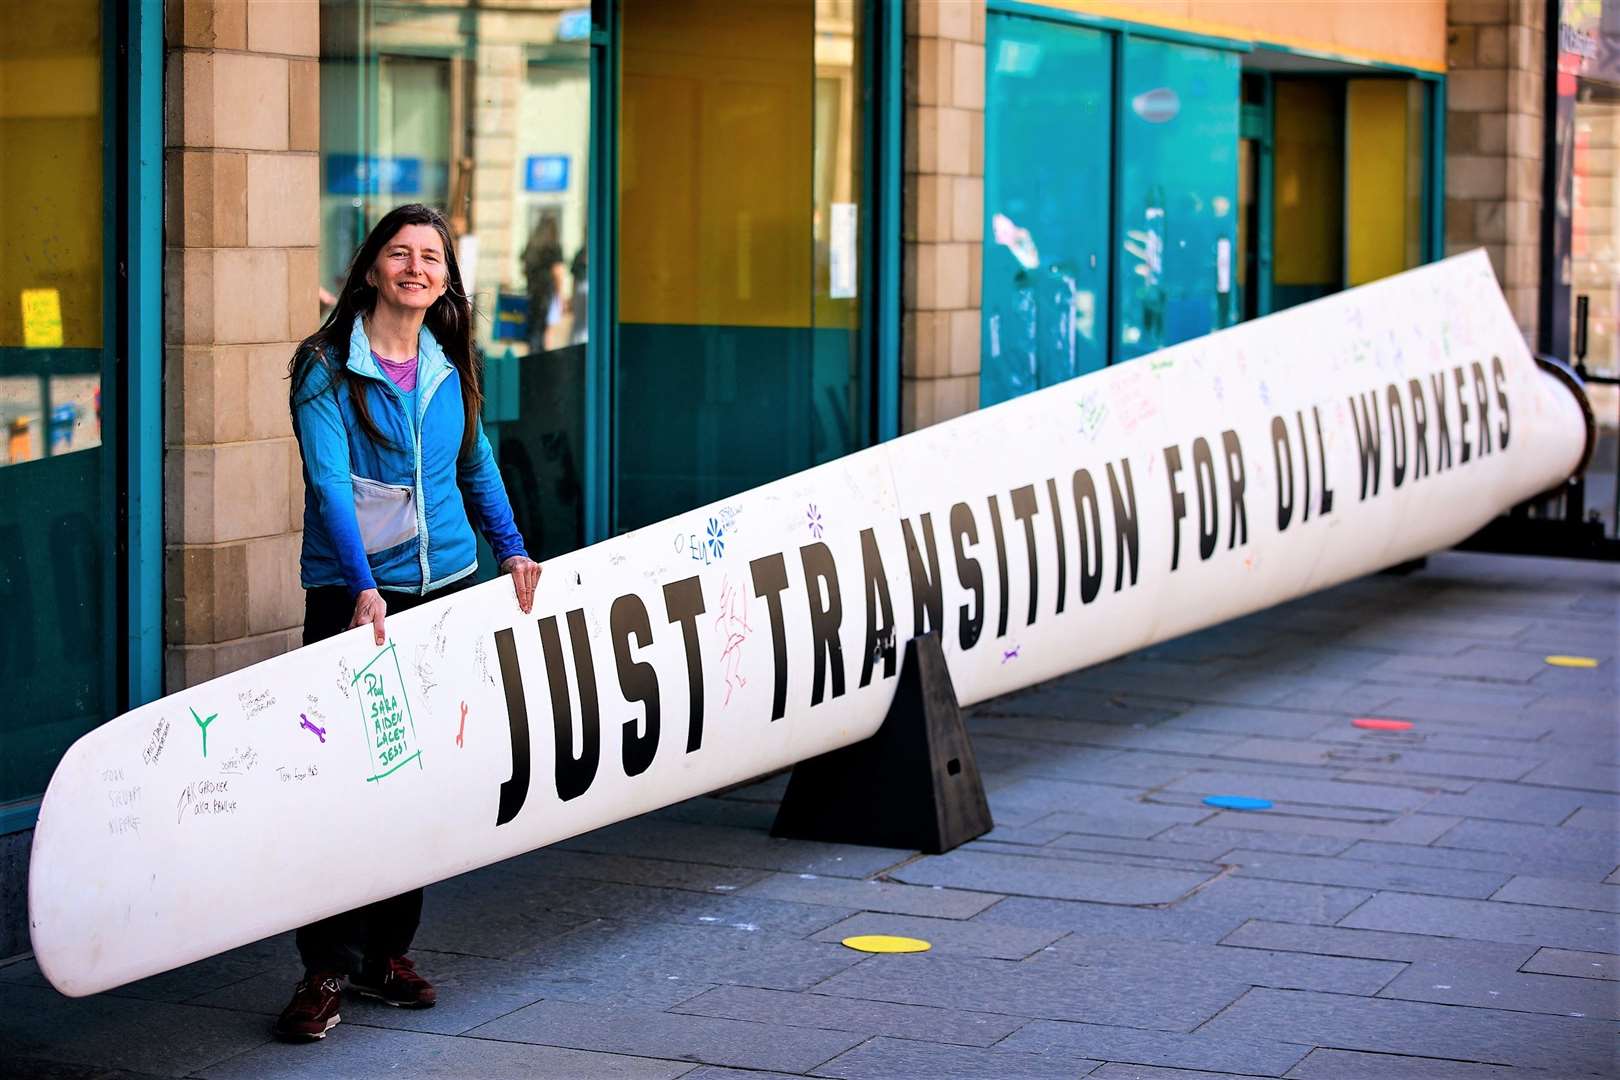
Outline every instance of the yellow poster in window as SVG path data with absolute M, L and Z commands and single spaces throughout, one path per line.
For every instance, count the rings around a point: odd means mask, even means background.
M 64 343 L 60 296 L 57 288 L 36 288 L 21 290 L 22 317 L 24 333 L 24 347 L 29 348 L 62 348 Z

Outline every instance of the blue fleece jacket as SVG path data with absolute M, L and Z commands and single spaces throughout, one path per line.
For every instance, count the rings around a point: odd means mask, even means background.
M 348 381 L 318 361 L 298 391 L 292 420 L 304 463 L 305 507 L 301 576 L 304 588 L 343 584 L 353 595 L 370 588 L 424 594 L 472 573 L 477 567 L 476 524 L 490 542 L 498 562 L 526 552 L 482 424 L 467 456 L 460 455 L 465 423 L 460 376 L 426 327 L 420 332 L 418 378 L 414 410 L 374 360 L 359 317 L 351 331 L 347 368 L 363 377 L 371 417 L 386 438 L 387 446 L 371 440 L 359 424 Z

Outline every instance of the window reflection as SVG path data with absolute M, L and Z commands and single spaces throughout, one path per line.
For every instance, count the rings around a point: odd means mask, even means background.
M 322 279 L 325 304 L 366 232 L 388 209 L 418 201 L 443 209 L 455 234 L 464 281 L 479 311 L 476 339 L 485 354 L 485 425 L 511 495 L 519 528 L 536 557 L 552 556 L 584 542 L 580 475 L 584 367 L 588 334 L 587 233 L 590 173 L 590 8 L 576 0 L 505 0 L 498 5 L 459 0 L 380 0 L 367 4 L 326 0 L 322 6 Z
M 620 27 L 622 69 L 618 183 L 616 450 L 614 528 L 633 528 L 847 453 L 865 441 L 858 403 L 861 394 L 860 295 L 864 282 L 859 256 L 862 126 L 861 26 L 867 8 L 850 0 L 792 0 L 743 6 L 725 0 L 622 0 Z

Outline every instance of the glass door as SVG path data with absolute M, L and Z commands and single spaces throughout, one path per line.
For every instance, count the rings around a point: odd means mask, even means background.
M 1030 18 L 992 13 L 988 18 L 980 403 L 987 406 L 1106 366 L 1108 356 L 1110 173 L 1112 119 L 1112 43 L 1103 32 Z
M 623 0 L 619 6 L 619 84 L 613 448 L 613 530 L 628 530 L 839 456 L 867 442 L 869 425 L 860 417 L 864 341 L 860 297 L 867 280 L 860 238 L 866 223 L 862 158 L 866 75 L 860 63 L 870 8 L 864 0 L 790 0 L 741 8 L 729 0 Z
M 112 89 L 105 85 L 103 9 L 96 0 L 62 0 L 0 24 L 0 226 L 7 256 L 0 263 L 0 535 L 0 694 L 6 702 L 0 722 L 0 805 L 41 791 L 61 754 L 74 739 L 116 711 L 120 614 L 114 591 L 118 577 L 119 457 L 113 416 L 102 413 L 115 399 L 116 277 L 109 273 L 109 191 L 118 192 L 104 121 Z

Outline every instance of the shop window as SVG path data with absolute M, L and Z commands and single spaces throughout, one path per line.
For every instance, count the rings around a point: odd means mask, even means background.
M 1345 284 L 1353 287 L 1420 265 L 1424 260 L 1424 87 L 1413 79 L 1357 78 L 1346 80 L 1344 95 L 1346 180 L 1345 185 Z
M 1274 248 L 1271 310 L 1280 310 L 1336 292 L 1343 288 L 1345 215 L 1344 196 L 1343 86 L 1339 79 L 1301 78 L 1275 79 L 1273 97 L 1274 176 L 1272 202 Z
M 987 28 L 987 90 L 980 402 L 986 406 L 1104 367 L 1108 353 L 1109 224 L 1112 46 L 1103 32 L 1046 21 L 991 13 Z
M 1613 379 L 1620 375 L 1620 246 L 1620 88 L 1592 80 L 1581 80 L 1575 103 L 1571 231 L 1571 294 L 1578 299 L 1572 306 L 1572 342 L 1586 346 L 1582 358 L 1589 371 Z M 1583 310 L 1586 320 L 1584 339 L 1579 324 Z
M 1240 67 L 1237 54 L 1131 36 L 1124 43 L 1123 99 L 1118 110 L 1122 127 L 1116 252 L 1120 260 L 1116 359 L 1130 359 L 1229 325 L 1237 320 L 1234 268 L 1237 208 Z
M 112 369 L 105 345 L 107 280 L 101 5 L 93 0 L 61 0 L 0 22 L 0 220 L 7 255 L 0 263 L 0 527 L 0 687 L 6 705 L 0 718 L 0 804 L 41 791 L 66 746 L 116 709 L 116 652 L 120 638 L 112 592 L 116 578 L 117 454 L 103 439 L 103 373 Z
M 792 0 L 741 7 L 726 0 L 626 0 L 620 6 L 621 83 L 619 144 L 614 528 L 629 529 L 848 453 L 865 442 L 862 403 L 861 295 L 867 279 L 861 252 L 864 124 L 862 56 L 866 5 L 858 0 Z
M 485 424 L 529 551 L 542 559 L 584 544 L 583 439 L 588 338 L 588 237 L 591 101 L 589 8 L 501 8 L 384 0 L 363 4 L 329 0 L 322 3 L 322 291 L 328 304 L 365 232 L 387 211 L 406 202 L 422 202 L 444 211 L 455 234 L 463 279 L 478 308 L 477 341 L 485 356 Z

